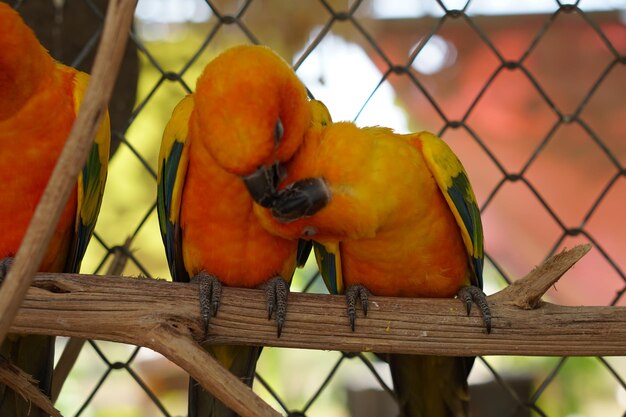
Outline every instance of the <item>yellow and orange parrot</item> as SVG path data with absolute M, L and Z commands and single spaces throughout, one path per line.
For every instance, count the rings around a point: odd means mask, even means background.
M 442 140 L 428 132 L 406 135 L 395 134 L 391 129 L 378 127 L 358 128 L 352 123 L 343 122 L 329 125 L 316 134 L 307 135 L 307 140 L 285 168 L 286 176 L 270 210 L 260 207 L 255 210 L 265 228 L 283 238 L 314 238 L 316 254 L 322 275 L 331 293 L 346 293 L 349 319 L 353 330 L 356 314 L 356 304 L 360 300 L 366 313 L 368 295 L 410 297 L 460 297 L 469 311 L 474 301 L 480 306 L 488 332 L 491 326 L 490 312 L 482 288 L 483 236 L 479 211 L 467 176 L 459 160 Z M 474 358 L 398 355 L 388 356 L 402 417 L 468 416 L 467 378 Z
M 222 285 L 249 288 L 263 287 L 266 291 L 268 319 L 274 312 L 279 336 L 284 323 L 289 285 L 297 263 L 309 254 L 297 241 L 279 238 L 264 230 L 252 212 L 255 202 L 267 206 L 271 203 L 279 177 L 278 165 L 290 160 L 314 119 L 323 124 L 325 106 L 308 101 L 305 89 L 287 63 L 269 48 L 261 46 L 238 46 L 224 52 L 208 63 L 198 80 L 195 93 L 187 96 L 177 105 L 164 132 L 159 158 L 158 189 L 157 205 L 161 230 L 170 269 L 174 281 L 196 281 L 200 283 L 201 310 L 206 331 L 209 318 L 217 312 Z M 251 386 L 260 349 L 256 347 L 230 346 L 211 346 L 206 349 L 223 365 Z M 191 381 L 189 403 L 189 416 L 230 416 L 234 413 Z
M 4 276 L 20 244 L 74 121 L 89 79 L 88 75 L 54 61 L 19 15 L 5 3 L 0 3 L 0 106 L 0 207 L 0 278 Z M 77 272 L 94 228 L 99 211 L 107 173 L 110 134 L 108 114 L 100 127 L 86 165 L 79 177 L 77 185 L 66 206 L 39 270 L 47 272 Z M 52 370 L 54 338 L 41 336 L 18 336 L 10 335 L 2 345 L 1 354 L 35 378 L 44 392 L 49 393 Z M 0 386 L 0 415 L 17 417 L 38 415 L 31 404 L 5 386 Z

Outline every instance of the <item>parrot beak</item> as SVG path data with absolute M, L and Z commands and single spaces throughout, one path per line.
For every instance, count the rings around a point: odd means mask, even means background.
M 277 195 L 277 187 L 285 175 L 284 167 L 278 163 L 275 163 L 269 166 L 262 166 L 253 173 L 242 178 L 253 200 L 263 207 L 268 208 L 272 206 Z
M 272 208 L 272 214 L 274 218 L 284 223 L 292 221 L 315 214 L 327 205 L 331 198 L 331 193 L 324 179 L 322 178 L 311 178 L 298 181 L 292 184 L 276 194 Z

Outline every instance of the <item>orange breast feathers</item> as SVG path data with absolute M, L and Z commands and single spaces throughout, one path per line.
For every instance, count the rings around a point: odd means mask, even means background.
M 468 282 L 468 260 L 458 226 L 419 150 L 412 145 L 408 136 L 395 134 L 390 129 L 380 128 L 359 129 L 351 123 L 336 123 L 322 130 L 318 137 L 308 137 L 301 150 L 287 167 L 288 174 L 283 185 L 307 178 L 324 178 L 331 195 L 329 203 L 313 216 L 286 223 L 282 223 L 273 218 L 268 209 L 254 208 L 264 227 L 276 234 L 288 238 L 309 237 L 323 244 L 340 242 L 343 276 L 346 286 L 359 281 L 375 294 L 386 295 L 445 297 L 453 296 L 462 284 Z
M 192 276 L 203 270 L 218 277 L 226 285 L 242 287 L 255 287 L 265 282 L 269 278 L 279 274 L 288 281 L 295 270 L 295 258 L 297 250 L 297 241 L 286 240 L 273 235 L 263 229 L 253 212 L 253 203 L 240 177 L 227 172 L 218 165 L 204 145 L 194 122 L 195 111 L 191 120 L 189 163 L 181 205 L 182 250 L 186 271 Z

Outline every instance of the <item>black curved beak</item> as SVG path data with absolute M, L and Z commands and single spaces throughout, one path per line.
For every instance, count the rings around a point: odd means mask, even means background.
M 326 206 L 331 198 L 331 193 L 324 179 L 322 178 L 310 178 L 295 182 L 280 192 L 274 197 L 274 201 L 272 207 L 272 215 L 278 220 L 284 222 L 290 222 L 305 217 L 312 216 Z
M 273 204 L 277 195 L 277 188 L 285 173 L 283 167 L 279 163 L 275 163 L 270 166 L 262 166 L 253 173 L 242 178 L 252 198 L 260 205 L 267 208 L 271 207 Z

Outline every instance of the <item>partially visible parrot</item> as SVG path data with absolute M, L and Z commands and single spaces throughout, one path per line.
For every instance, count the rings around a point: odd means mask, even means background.
M 279 336 L 285 319 L 289 285 L 297 263 L 303 263 L 308 255 L 306 242 L 302 247 L 298 241 L 279 238 L 264 230 L 252 212 L 255 204 L 269 205 L 275 193 L 275 187 L 281 175 L 277 167 L 291 158 L 313 123 L 325 125 L 328 113 L 321 103 L 308 100 L 305 88 L 287 63 L 269 48 L 261 46 L 238 46 L 225 51 L 208 63 L 198 80 L 195 93 L 187 96 L 177 105 L 164 131 L 159 158 L 158 189 L 157 204 L 160 226 L 170 270 L 174 281 L 195 281 L 200 283 L 200 303 L 206 331 L 210 317 L 217 312 L 222 285 L 249 288 L 264 288 L 266 293 L 268 318 L 275 314 Z M 206 349 L 223 365 L 250 386 L 261 348 L 240 346 L 210 346 Z M 189 416 L 234 416 L 234 412 L 203 390 L 192 379 L 189 392 Z
M 19 246 L 75 119 L 89 79 L 88 75 L 54 61 L 16 11 L 4 3 L 0 3 L 0 124 L 0 225 L 0 278 L 4 277 Z M 79 176 L 77 185 L 65 208 L 39 270 L 47 272 L 77 272 L 94 229 L 99 211 L 107 173 L 110 134 L 107 114 L 98 131 L 86 165 Z M 1 354 L 36 379 L 42 391 L 49 395 L 54 353 L 54 337 L 9 335 L 1 347 Z M 0 385 L 0 416 L 24 417 L 46 415 L 4 385 Z
M 380 127 L 358 128 L 352 123 L 343 122 L 328 125 L 317 134 L 311 134 L 294 157 L 284 168 L 286 175 L 271 209 L 259 207 L 255 211 L 265 228 L 280 237 L 313 239 L 320 271 L 331 293 L 346 294 L 350 322 L 353 329 L 359 299 L 366 313 L 368 295 L 409 297 L 459 297 L 469 310 L 475 301 L 480 308 L 488 332 L 491 326 L 491 317 L 482 288 L 483 238 L 480 215 L 468 177 L 457 157 L 441 139 L 427 132 L 405 135 L 396 134 L 390 129 Z M 467 378 L 475 358 L 399 355 L 388 356 L 402 417 L 459 417 L 468 415 L 468 395 Z

